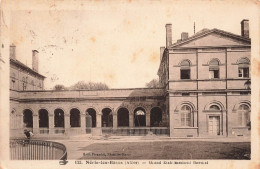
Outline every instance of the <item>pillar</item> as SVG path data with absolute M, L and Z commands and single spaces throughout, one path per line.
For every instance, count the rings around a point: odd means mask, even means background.
M 80 117 L 81 123 L 81 133 L 84 134 L 86 133 L 86 118 L 85 113 L 81 113 Z
M 96 116 L 96 126 L 97 128 L 101 128 L 102 126 L 102 121 L 101 116 L 102 118 L 102 113 L 97 113 Z
M 129 126 L 130 128 L 134 127 L 134 114 L 133 113 L 129 113 Z
M 70 132 L 70 114 L 66 114 L 65 112 L 64 117 L 64 122 L 65 132 L 68 136 Z
M 49 113 L 49 134 L 54 134 L 54 115 L 51 113 Z
M 113 114 L 113 129 L 117 129 L 118 125 L 118 122 L 117 119 L 118 121 L 117 117 L 117 113 L 115 111 Z
M 150 112 L 148 113 L 146 113 L 146 127 L 150 127 Z
M 101 113 L 97 113 L 96 116 L 96 127 L 94 128 L 92 128 L 92 136 L 101 136 L 102 134 L 102 123 L 101 125 L 102 121 L 101 119 L 102 117 L 102 113 L 100 112 Z
M 39 118 L 38 114 L 33 114 L 33 133 L 35 134 L 39 134 Z

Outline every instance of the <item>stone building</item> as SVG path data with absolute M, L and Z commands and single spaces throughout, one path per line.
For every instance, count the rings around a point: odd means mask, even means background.
M 250 70 L 251 46 L 251 41 L 249 37 L 249 21 L 244 19 L 241 23 L 241 35 L 237 35 L 217 29 L 204 29 L 189 37 L 188 33 L 182 32 L 180 40 L 172 44 L 172 29 L 171 24 L 166 24 L 166 48 L 161 47 L 161 62 L 158 74 L 160 78 L 160 84 L 167 90 L 166 98 L 167 112 L 169 112 L 170 136 L 182 136 L 187 137 L 215 135 L 224 136 L 241 136 L 250 134 L 250 109 L 251 105 L 250 100 L 251 92 L 250 88 L 251 80 Z
M 172 29 L 171 24 L 166 24 L 166 47 L 160 47 L 161 59 L 158 74 L 161 88 L 155 89 L 142 88 L 124 89 L 115 89 L 91 91 L 83 90 L 67 90 L 55 91 L 43 89 L 44 76 L 38 73 L 38 52 L 33 50 L 33 63 L 32 69 L 23 64 L 15 59 L 15 47 L 10 45 L 10 112 L 10 137 L 17 137 L 22 135 L 25 128 L 32 130 L 37 137 L 68 137 L 73 135 L 84 134 L 100 135 L 104 134 L 125 135 L 144 135 L 148 134 L 167 135 L 172 137 L 237 136 L 250 136 L 250 99 L 251 91 L 250 58 L 251 41 L 249 37 L 249 21 L 244 19 L 241 23 L 241 36 L 217 29 L 204 29 L 189 37 L 185 32 L 181 34 L 181 39 L 172 44 Z

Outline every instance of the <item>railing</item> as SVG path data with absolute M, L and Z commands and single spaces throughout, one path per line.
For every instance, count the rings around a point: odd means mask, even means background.
M 11 160 L 66 160 L 67 158 L 67 153 L 66 148 L 63 144 L 55 142 L 49 141 L 36 140 L 18 139 L 13 139 L 11 140 L 10 141 L 10 156 Z
M 167 127 L 135 127 L 131 128 L 127 127 L 120 127 L 115 129 L 111 128 L 102 128 L 102 134 L 107 134 L 123 136 L 144 136 L 148 134 L 148 133 L 152 133 L 156 135 L 169 135 L 169 128 Z
M 64 134 L 65 133 L 65 129 L 62 127 L 55 127 L 54 129 L 54 133 L 57 134 Z
M 39 133 L 42 134 L 49 134 L 49 128 L 39 128 Z

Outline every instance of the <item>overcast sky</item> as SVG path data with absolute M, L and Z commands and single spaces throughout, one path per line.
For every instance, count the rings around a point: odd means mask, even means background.
M 47 77 L 45 81 L 45 88 L 50 89 L 56 84 L 62 84 L 69 86 L 81 80 L 107 83 L 110 88 L 123 88 L 144 87 L 145 83 L 157 77 L 157 72 L 160 60 L 160 46 L 165 46 L 165 23 L 172 23 L 173 37 L 173 41 L 179 40 L 181 32 L 189 32 L 189 35 L 193 35 L 193 27 L 195 21 L 196 25 L 196 32 L 204 28 L 216 28 L 228 31 L 236 34 L 240 34 L 240 22 L 243 18 L 252 20 L 253 10 L 244 4 L 237 4 L 218 2 L 219 3 L 193 2 L 185 1 L 186 3 L 167 1 L 139 1 L 135 2 L 127 1 L 122 1 L 119 4 L 114 1 L 104 2 L 90 2 L 80 1 L 73 5 L 69 4 L 69 8 L 64 8 L 66 0 L 62 2 L 54 4 L 38 4 L 30 9 L 13 11 L 11 17 L 11 43 L 15 44 L 17 48 L 17 59 L 31 67 L 31 51 L 35 49 L 39 51 L 39 72 L 43 75 Z

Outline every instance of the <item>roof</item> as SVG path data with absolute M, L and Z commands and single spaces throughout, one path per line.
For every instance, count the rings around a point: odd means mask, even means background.
M 251 39 L 250 38 L 246 38 L 240 35 L 237 35 L 229 32 L 214 28 L 215 29 L 209 29 L 205 28 L 200 31 L 196 33 L 190 37 L 184 40 L 180 41 L 178 41 L 170 46 L 169 48 L 171 48 L 176 47 L 191 41 L 207 35 L 212 33 L 216 33 L 220 34 L 236 39 L 241 40 L 248 43 L 251 43 Z
M 46 77 L 33 70 L 21 62 L 15 59 L 10 58 L 10 64 L 16 65 L 17 66 L 35 75 L 42 78 L 46 78 Z

